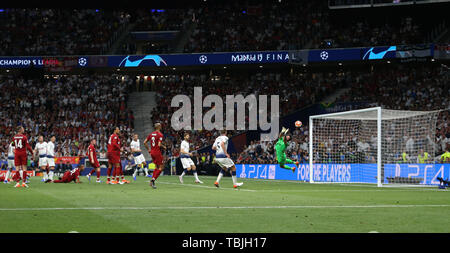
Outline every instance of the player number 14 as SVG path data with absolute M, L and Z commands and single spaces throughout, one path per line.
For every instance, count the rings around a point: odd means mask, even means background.
M 23 148 L 22 147 L 22 140 L 20 139 L 18 140 L 14 140 L 15 142 L 15 147 L 19 149 Z

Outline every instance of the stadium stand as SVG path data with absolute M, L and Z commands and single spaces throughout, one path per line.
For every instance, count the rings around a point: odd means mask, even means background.
M 127 106 L 129 87 L 132 82 L 131 78 L 125 81 L 119 80 L 117 75 L 90 75 L 80 76 L 76 75 L 60 76 L 56 78 L 36 79 L 26 79 L 20 76 L 0 76 L 0 87 L 2 91 L 0 95 L 0 102 L 2 110 L 0 112 L 0 152 L 3 158 L 6 158 L 9 142 L 15 133 L 15 127 L 20 124 L 24 125 L 29 135 L 30 145 L 34 148 L 38 135 L 42 134 L 47 138 L 54 134 L 57 140 L 56 151 L 57 156 L 77 156 L 86 154 L 89 139 L 96 137 L 99 151 L 106 150 L 107 139 L 111 133 L 111 128 L 119 125 L 126 141 L 131 142 L 130 135 L 133 130 L 133 112 Z
M 0 39 L 0 55 L 17 56 L 52 55 L 100 54 L 106 53 L 113 42 L 113 40 L 122 27 L 128 24 L 130 15 L 123 11 L 109 11 L 90 9 L 80 9 L 76 10 L 68 9 L 37 9 L 4 9 L 0 14 L 0 30 L 3 35 Z

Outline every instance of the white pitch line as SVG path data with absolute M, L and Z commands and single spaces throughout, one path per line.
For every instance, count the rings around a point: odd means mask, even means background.
M 317 206 L 184 206 L 162 207 L 84 207 L 60 208 L 56 207 L 52 208 L 0 208 L 0 211 L 47 211 L 70 210 L 177 210 L 200 209 L 291 209 L 325 209 L 348 208 L 399 208 L 438 207 L 450 207 L 450 205 L 361 205 L 339 206 L 323 206 L 319 205 Z
M 238 188 L 240 189 L 228 188 L 220 187 L 219 189 L 231 190 L 235 190 L 251 192 L 386 192 L 386 190 L 382 189 L 366 189 L 362 190 L 356 189 L 347 190 L 331 189 L 309 189 L 301 190 L 303 189 L 293 190 L 274 189 L 270 190 L 256 190 L 246 189 Z M 194 187 L 201 188 L 218 189 L 214 186 L 196 185 L 190 184 L 186 184 L 166 182 L 159 182 L 159 184 L 166 184 L 184 186 Z M 391 191 L 401 192 L 402 191 L 408 192 L 415 191 L 441 191 L 443 190 L 435 189 L 429 189 L 421 188 L 417 189 L 408 188 L 410 189 L 402 188 L 397 190 L 397 189 Z
M 202 185 L 185 184 L 177 183 L 163 182 L 159 182 L 159 184 L 167 184 L 183 186 L 195 187 L 204 188 L 216 189 L 218 188 L 217 187 Z M 238 189 L 232 188 L 227 188 L 221 187 L 217 189 L 231 190 L 245 191 L 252 192 L 257 192 L 258 190 L 243 189 L 239 188 Z

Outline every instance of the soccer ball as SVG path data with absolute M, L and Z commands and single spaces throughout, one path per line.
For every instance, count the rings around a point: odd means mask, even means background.
M 301 127 L 302 126 L 302 122 L 300 121 L 296 121 L 295 124 L 296 127 Z

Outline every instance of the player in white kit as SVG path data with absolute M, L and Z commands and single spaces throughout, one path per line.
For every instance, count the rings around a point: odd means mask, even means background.
M 147 169 L 145 158 L 142 153 L 140 147 L 140 142 L 138 138 L 138 134 L 134 134 L 133 137 L 133 139 L 130 144 L 131 151 L 133 155 L 136 167 L 134 172 L 133 175 L 133 179 L 136 180 L 136 177 L 138 172 L 140 168 L 144 168 L 145 174 L 148 178 L 148 167 Z
M 8 150 L 8 166 L 7 171 L 5 177 L 4 183 L 9 183 L 9 178 L 10 180 L 12 170 L 15 166 L 14 165 L 14 154 L 15 146 L 14 148 L 13 143 L 12 141 L 9 145 Z
M 184 184 L 183 183 L 183 177 L 188 171 L 192 170 L 195 178 L 195 183 L 198 183 L 203 184 L 203 183 L 198 177 L 195 164 L 194 163 L 191 158 L 192 154 L 193 153 L 189 153 L 189 143 L 188 141 L 190 136 L 188 132 L 184 134 L 184 139 L 181 143 L 180 148 L 180 160 L 182 164 L 184 170 L 182 174 L 179 177 L 180 183 Z
M 55 143 L 56 137 L 54 136 L 52 136 L 50 140 L 51 141 L 47 143 L 47 162 L 49 169 L 48 177 L 46 181 L 44 182 L 49 182 L 53 181 L 53 178 L 55 166 L 54 155 L 55 157 Z
M 235 188 L 239 187 L 243 185 L 243 183 L 239 183 L 237 182 L 236 173 L 236 168 L 234 162 L 230 159 L 230 155 L 227 152 L 228 142 L 227 131 L 225 130 L 221 130 L 221 136 L 217 137 L 212 147 L 212 149 L 216 151 L 216 161 L 218 165 L 222 168 L 215 183 L 213 184 L 217 187 L 219 187 L 219 183 L 221 179 L 228 169 L 231 169 L 231 173 L 233 182 L 233 187 Z
M 43 172 L 44 175 L 42 180 L 41 181 L 45 182 L 48 178 L 48 174 L 46 170 L 47 164 L 47 144 L 44 140 L 42 135 L 41 134 L 38 138 L 38 142 L 35 147 L 35 151 L 34 149 L 35 154 L 38 153 L 39 157 L 39 166 Z

